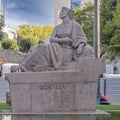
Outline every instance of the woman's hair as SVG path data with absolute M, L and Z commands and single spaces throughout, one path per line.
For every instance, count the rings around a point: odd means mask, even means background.
M 61 8 L 66 10 L 68 15 L 71 20 L 73 20 L 74 14 L 74 10 L 71 9 L 66 7 L 63 7 Z

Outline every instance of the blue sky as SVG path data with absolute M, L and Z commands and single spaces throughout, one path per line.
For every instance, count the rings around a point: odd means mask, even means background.
M 5 22 L 11 26 L 16 27 L 23 24 L 33 24 L 43 26 L 47 24 L 52 25 L 53 25 L 54 21 L 53 3 L 53 0 L 5 0 L 6 11 L 5 14 Z
M 80 2 L 82 0 L 70 0 L 73 2 Z
M 54 7 L 53 0 L 4 0 L 5 2 L 6 9 L 5 16 L 5 22 L 11 26 L 15 28 L 16 28 L 21 25 L 26 24 L 33 24 L 41 26 L 48 25 L 54 25 Z M 78 0 L 72 0 L 75 1 L 80 1 Z

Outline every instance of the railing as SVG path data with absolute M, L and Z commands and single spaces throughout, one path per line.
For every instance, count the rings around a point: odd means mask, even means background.
M 109 98 L 111 102 L 111 104 L 120 104 L 120 75 L 116 74 L 118 75 L 113 75 L 109 74 L 111 75 L 106 75 L 105 77 L 100 79 L 100 93 L 103 94 Z

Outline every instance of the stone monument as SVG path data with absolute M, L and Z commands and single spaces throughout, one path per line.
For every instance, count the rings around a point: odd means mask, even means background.
M 12 111 L 15 113 L 78 113 L 83 112 L 90 113 L 96 111 L 96 104 L 97 84 L 99 76 L 101 73 L 105 72 L 105 63 L 104 59 L 96 58 L 94 56 L 94 51 L 91 46 L 87 44 L 87 38 L 82 29 L 81 25 L 77 23 L 72 20 L 73 16 L 73 10 L 66 7 L 62 7 L 60 14 L 60 18 L 62 19 L 62 23 L 60 25 L 56 26 L 51 36 L 50 40 L 50 44 L 40 44 L 29 56 L 24 59 L 19 66 L 14 66 L 11 68 L 13 71 L 18 69 L 22 72 L 17 73 L 15 72 L 10 74 L 6 74 L 6 78 L 10 84 L 11 97 L 12 103 Z

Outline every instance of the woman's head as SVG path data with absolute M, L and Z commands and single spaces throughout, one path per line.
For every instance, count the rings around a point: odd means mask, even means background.
M 60 18 L 63 19 L 67 16 L 72 20 L 73 19 L 74 11 L 73 10 L 66 7 L 62 7 L 60 14 Z

